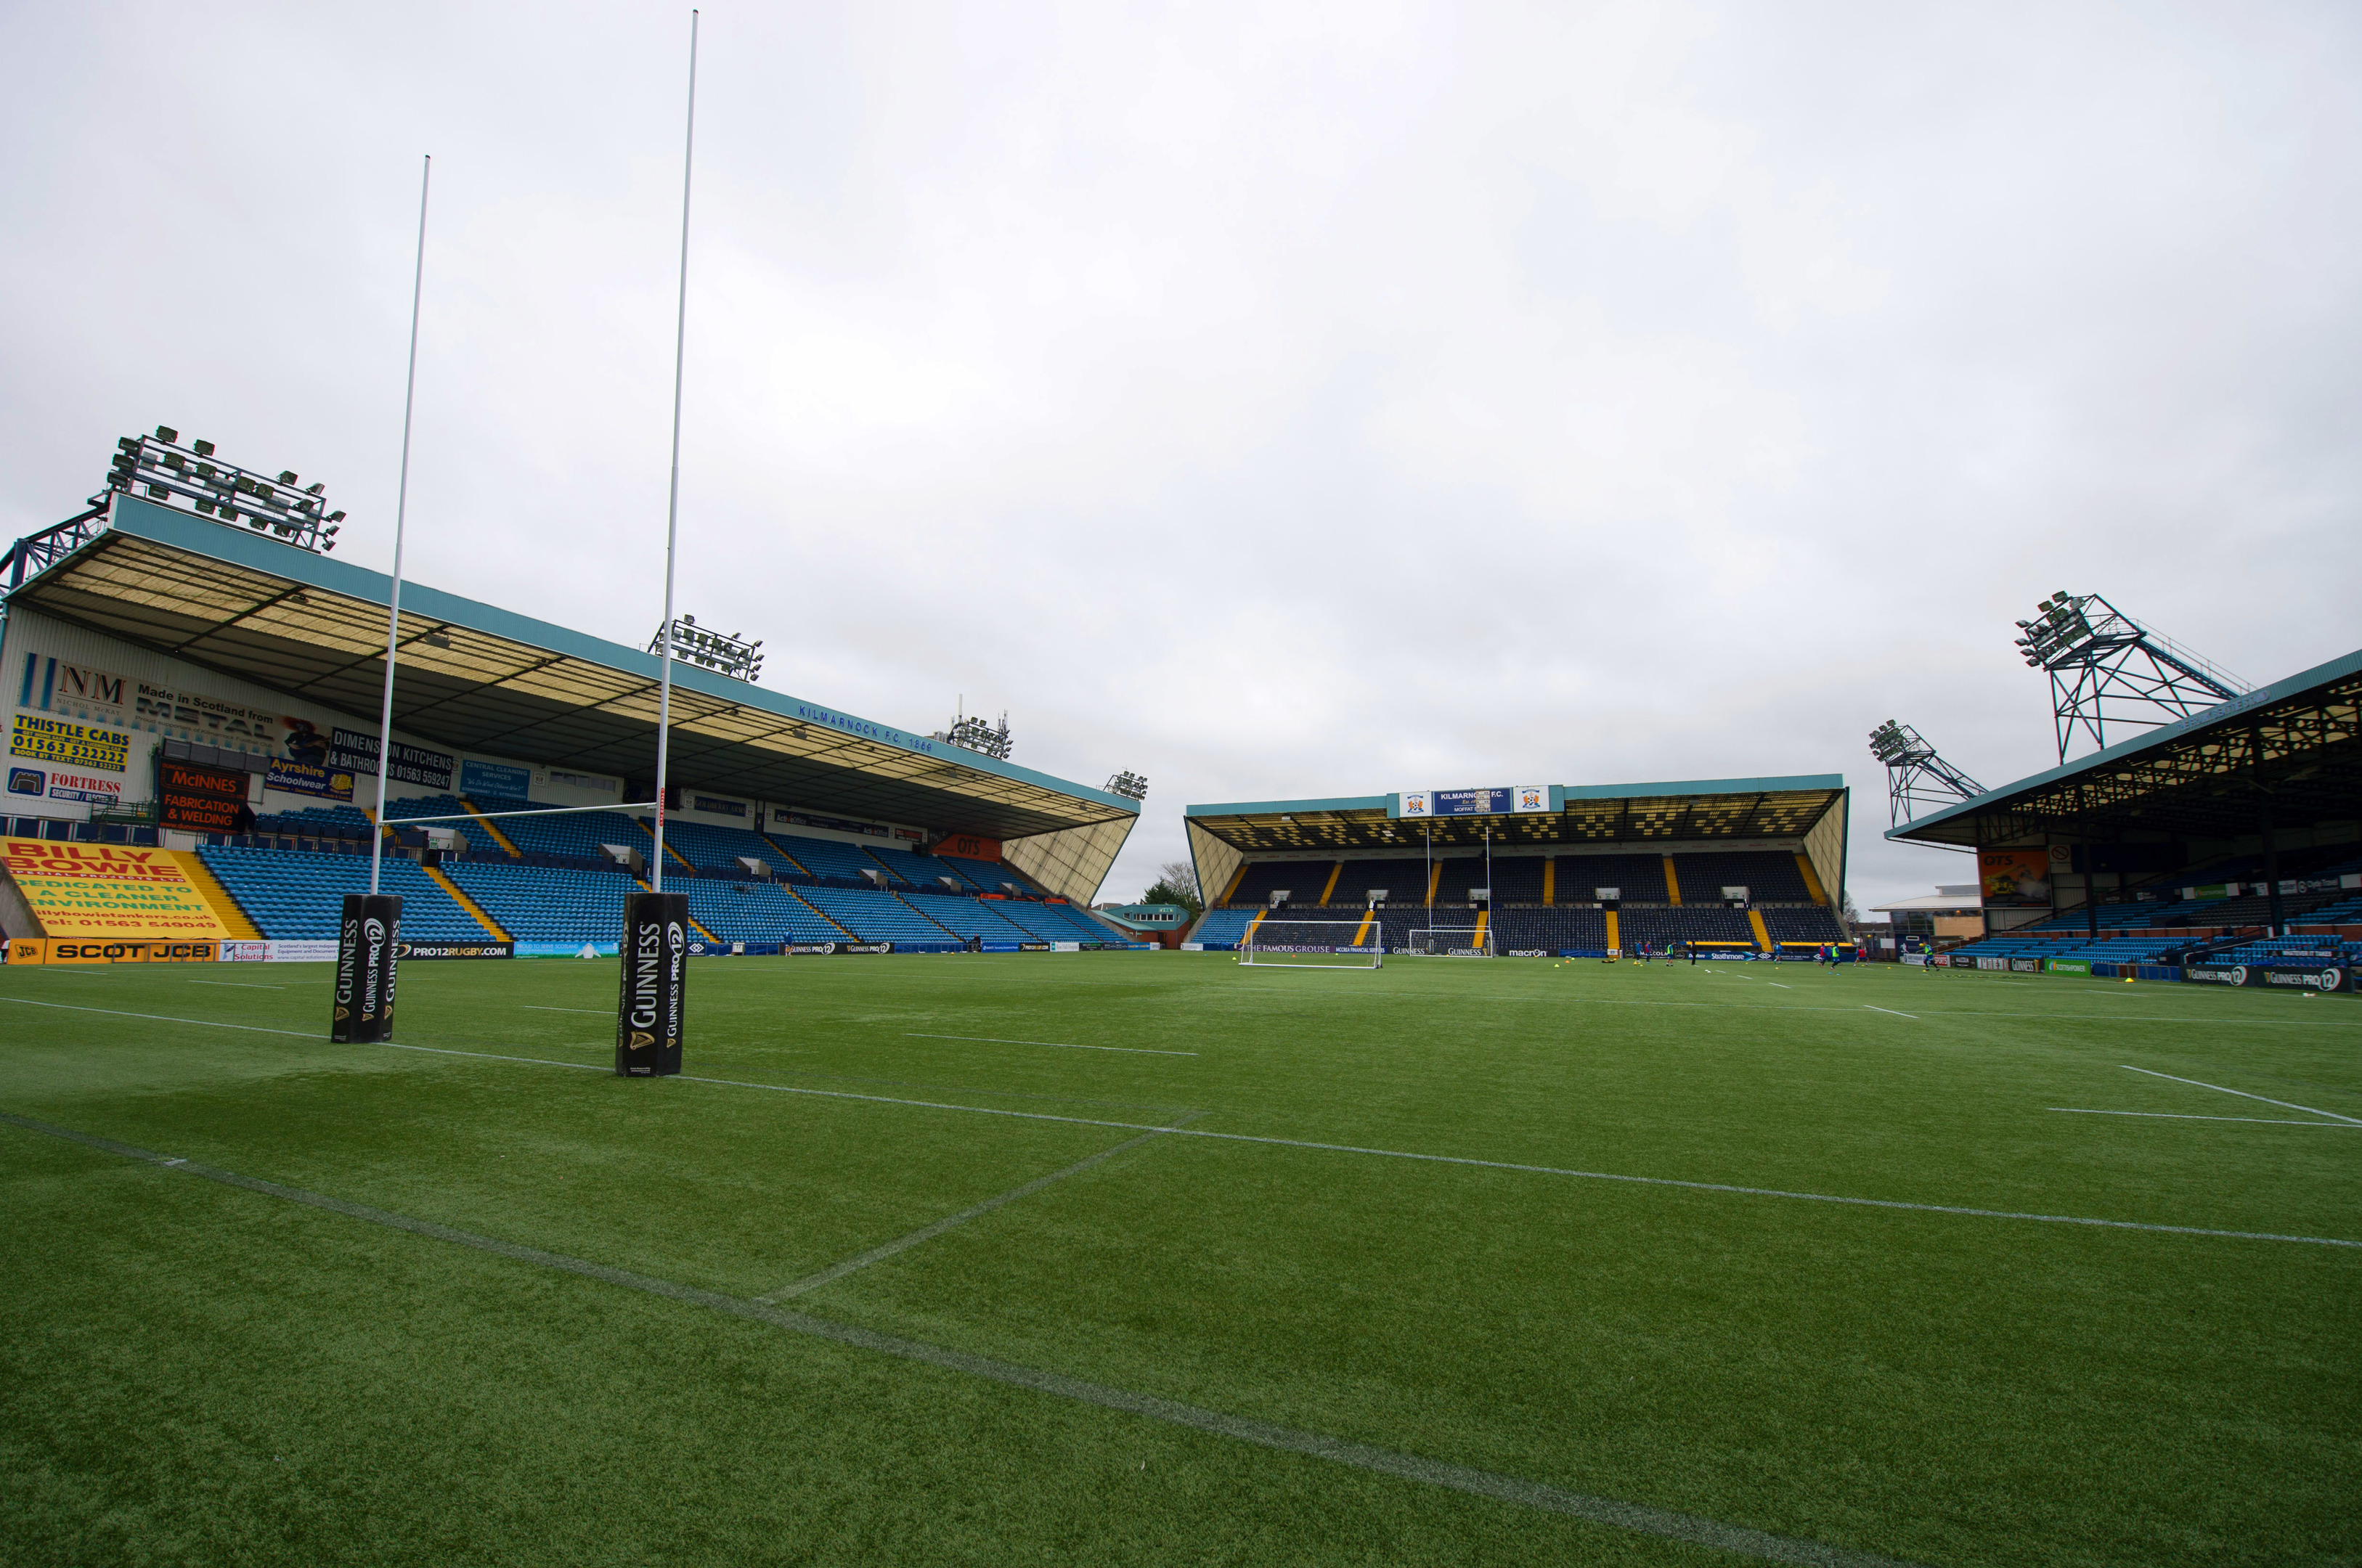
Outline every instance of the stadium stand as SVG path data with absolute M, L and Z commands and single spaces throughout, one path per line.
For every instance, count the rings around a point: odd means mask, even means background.
M 762 835 L 752 831 L 675 819 L 666 823 L 666 845 L 701 872 L 713 872 L 734 877 L 747 875 L 739 864 L 740 857 L 756 859 L 769 867 L 776 878 L 795 876 L 797 869 L 784 858 L 779 848 Z M 653 831 L 648 831 L 643 844 L 652 845 Z
M 1373 859 L 1348 859 L 1338 871 L 1329 903 L 1356 911 L 1366 907 L 1370 889 L 1384 889 L 1389 892 L 1389 904 L 1405 905 L 1426 902 L 1429 869 L 1424 858 L 1380 858 Z M 1308 892 L 1298 887 L 1297 900 L 1309 905 L 1318 903 L 1321 888 L 1316 885 Z M 1319 867 L 1323 882 L 1335 863 L 1295 862 L 1296 867 Z M 1249 879 L 1254 879 L 1254 869 L 1250 867 Z
M 859 940 L 924 944 L 944 944 L 959 940 L 954 934 L 890 891 L 818 886 L 800 889 L 810 903 Z
M 1659 855 L 1617 854 L 1612 855 L 1560 856 L 1555 873 L 1554 903 L 1591 902 L 1597 887 L 1619 888 L 1623 903 L 1661 904 L 1670 901 L 1664 876 L 1664 857 Z
M 936 860 L 952 874 L 966 880 L 980 892 L 1005 892 L 1006 885 L 1013 884 L 1027 896 L 1037 896 L 1042 889 L 1033 882 L 1012 866 L 945 855 L 935 856 Z
M 1542 900 L 1544 860 L 1541 856 L 1496 856 L 1489 870 L 1492 904 L 1496 908 L 1512 903 L 1539 903 Z M 1434 899 L 1439 902 L 1466 902 L 1473 889 L 1487 886 L 1487 867 L 1483 856 L 1454 856 L 1440 860 Z
M 441 869 L 514 940 L 533 942 L 613 941 L 620 931 L 624 897 L 642 884 L 623 872 L 524 866 L 503 857 L 500 861 L 470 859 L 447 861 Z M 405 909 L 403 925 L 407 929 L 410 916 Z
M 1816 902 L 1803 878 L 1794 855 L 1762 851 L 1713 853 L 1682 853 L 1672 856 L 1684 905 L 1719 902 L 1723 886 L 1748 887 L 1751 904 L 1776 902 L 1808 904 Z
M 864 872 L 883 869 L 857 846 L 847 843 L 773 833 L 762 835 L 810 878 L 819 882 L 852 888 L 871 886 Z
M 1763 920 L 1767 932 L 1775 942 L 1843 942 L 1849 939 L 1835 912 L 1823 906 L 1788 906 L 1766 908 L 1757 911 Z
M 200 847 L 198 856 L 241 910 L 269 940 L 335 940 L 342 895 L 367 891 L 367 862 L 352 857 L 228 846 Z M 403 897 L 402 933 L 407 939 L 484 941 L 491 935 L 415 862 L 395 856 L 383 862 L 379 881 L 383 891 Z
M 512 817 L 502 822 L 502 832 L 524 856 L 539 855 L 582 862 L 597 862 L 605 858 L 602 845 L 613 845 L 639 849 L 645 856 L 651 846 L 648 835 L 629 817 L 621 812 L 595 812 L 536 817 Z
M 1717 906 L 1702 908 L 1655 906 L 1636 908 L 1628 905 L 1619 912 L 1620 941 L 1627 946 L 1642 941 L 1660 947 L 1673 942 L 1709 942 L 1756 945 L 1753 930 L 1745 911 Z
M 405 834 L 403 824 L 405 819 L 465 815 L 469 808 L 456 795 L 388 800 L 386 823 L 399 835 Z M 454 830 L 467 841 L 469 855 L 508 858 L 507 851 L 500 845 L 485 824 L 471 821 L 435 823 L 436 828 Z M 411 828 L 407 833 L 415 834 L 424 831 Z
M 901 896 L 911 908 L 960 939 L 977 938 L 995 942 L 1028 942 L 1039 939 L 1031 931 L 1010 921 L 1000 912 L 1005 904 L 950 894 L 914 891 Z
M 756 881 L 691 878 L 668 884 L 668 889 L 686 892 L 692 920 L 719 941 L 757 944 L 840 941 L 853 933 L 828 920 L 788 886 Z
M 1497 951 L 1601 952 L 1606 947 L 1606 911 L 1596 907 L 1556 907 L 1528 906 L 1505 909 L 1496 913 L 1492 924 Z

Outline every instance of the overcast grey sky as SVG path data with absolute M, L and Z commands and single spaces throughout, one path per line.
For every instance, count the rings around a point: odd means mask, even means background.
M 1882 781 L 1863 734 L 1899 716 L 1990 785 L 2050 764 L 2047 689 L 2011 648 L 2012 622 L 2053 588 L 2097 591 L 2259 684 L 2362 644 L 2356 411 L 2362 408 L 2362 10 L 2349 5 L 930 6 L 739 6 L 705 8 L 682 500 L 681 608 L 769 641 L 766 685 L 898 725 L 938 728 L 956 700 L 1012 718 L 1019 762 L 1088 784 L 1130 767 L 1153 790 L 1108 893 L 1131 895 L 1181 848 L 1184 804 L 1476 784 L 1621 781 L 1842 771 L 1855 787 L 1852 889 L 1864 906 L 1967 876 L 1961 856 L 1885 845 Z M 0 182 L 0 523 L 10 537 L 68 514 L 99 483 L 114 437 L 167 422 L 256 468 L 295 467 L 351 511 L 346 554 L 389 566 L 419 153 L 436 155 L 407 569 L 419 580 L 637 645 L 659 620 L 687 8 L 652 6 L 17 6 L 0 23 L 11 72 Z

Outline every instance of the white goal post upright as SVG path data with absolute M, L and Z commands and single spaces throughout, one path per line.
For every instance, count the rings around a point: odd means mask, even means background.
M 1267 915 L 1254 922 L 1237 947 L 1237 962 L 1247 966 L 1375 969 L 1383 966 L 1384 946 L 1377 921 L 1319 921 L 1275 918 Z M 1368 940 L 1359 940 L 1366 930 Z
M 1489 923 L 1485 927 L 1432 927 L 1414 929 L 1408 933 L 1405 951 L 1412 955 L 1431 955 L 1491 957 L 1497 956 Z

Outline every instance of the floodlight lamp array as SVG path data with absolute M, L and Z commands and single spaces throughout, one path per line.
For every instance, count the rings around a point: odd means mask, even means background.
M 2028 668 L 2045 668 L 2090 642 L 2094 633 L 2084 608 L 2092 596 L 2075 596 L 2062 590 L 2037 603 L 2035 619 L 2015 622 L 2021 635 L 2014 640 Z
M 1933 748 L 1925 742 L 1913 728 L 1890 719 L 1869 734 L 1870 750 L 1875 758 L 1889 767 L 1898 767 L 1924 761 L 1934 755 Z
M 1104 787 L 1107 792 L 1137 801 L 1144 800 L 1149 786 L 1145 778 L 1126 769 L 1111 777 Z
M 726 677 L 752 684 L 759 678 L 763 661 L 762 640 L 746 641 L 740 634 L 720 634 L 698 625 L 693 615 L 678 616 L 672 626 L 671 657 L 714 671 Z M 654 655 L 664 646 L 664 630 L 661 626 L 652 637 L 647 651 Z
M 962 712 L 946 731 L 938 733 L 933 738 L 999 760 L 1008 760 L 1013 752 L 1013 743 L 1005 712 L 996 725 L 978 715 L 966 715 Z
M 215 442 L 200 439 L 182 447 L 177 430 L 160 425 L 151 436 L 119 437 L 106 480 L 108 490 L 189 510 L 229 526 L 241 525 L 315 553 L 333 552 L 346 512 L 325 512 L 325 484 L 317 482 L 298 489 L 300 475 L 290 469 L 268 477 L 217 459 Z

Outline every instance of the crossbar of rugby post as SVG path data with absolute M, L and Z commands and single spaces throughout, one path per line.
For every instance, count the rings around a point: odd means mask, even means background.
M 622 804 L 607 804 L 565 808 L 536 808 L 524 810 L 484 812 L 475 812 L 430 816 L 385 819 L 381 825 L 390 827 L 491 819 L 599 812 L 623 812 L 646 808 L 657 803 L 650 801 Z

